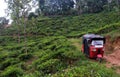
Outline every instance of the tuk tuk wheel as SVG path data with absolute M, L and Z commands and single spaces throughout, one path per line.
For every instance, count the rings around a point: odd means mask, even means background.
M 102 62 L 102 58 L 97 58 L 98 62 L 101 63 Z

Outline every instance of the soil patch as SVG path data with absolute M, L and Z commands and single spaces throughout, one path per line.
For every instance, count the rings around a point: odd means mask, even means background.
M 117 72 L 118 73 L 120 74 L 120 67 L 119 69 L 120 65 L 120 37 L 118 37 L 113 40 L 112 41 L 110 36 L 107 36 L 106 39 L 106 48 L 105 52 L 106 50 L 104 57 L 106 60 L 107 61 L 106 66 L 110 68 L 114 68 Z

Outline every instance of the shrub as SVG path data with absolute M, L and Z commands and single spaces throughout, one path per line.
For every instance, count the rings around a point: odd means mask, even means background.
M 49 52 L 49 53 L 43 55 L 38 59 L 33 62 L 33 64 L 36 68 L 36 65 L 38 65 L 46 61 L 47 60 L 54 58 L 55 58 L 56 54 L 56 53 Z
M 33 57 L 34 56 L 30 53 L 25 53 L 18 56 L 18 57 L 21 61 L 25 61 Z
M 41 64 L 37 66 L 37 70 L 44 72 L 46 74 L 50 73 L 54 73 L 63 68 L 60 67 L 62 67 L 62 63 L 57 59 L 49 59 L 51 60 L 46 60 L 48 61 L 44 62 Z
M 17 58 L 19 56 L 20 52 L 18 51 L 8 51 L 10 52 L 8 56 L 6 57 L 11 58 Z
M 45 76 L 41 73 L 37 71 L 35 71 L 35 72 L 27 74 L 28 75 L 24 75 L 21 77 L 41 77 Z
M 4 61 L 7 57 L 9 55 L 3 54 L 1 54 L 0 57 L 0 62 Z
M 22 54 L 27 52 L 32 53 L 34 51 L 33 47 L 23 47 L 20 49 L 21 53 Z
M 7 68 L 0 74 L 1 77 L 18 77 L 23 75 L 23 70 L 20 68 L 13 66 L 11 66 Z
M 106 67 L 96 63 L 92 63 L 88 62 L 90 63 L 86 66 L 82 65 L 84 66 L 72 67 L 68 69 L 66 70 L 68 71 L 64 71 L 60 73 L 60 72 L 57 73 L 51 76 L 52 77 L 118 77 L 120 76 L 111 70 L 112 69 L 104 68 Z
M 3 70 L 9 66 L 12 65 L 19 63 L 19 60 L 17 59 L 12 58 L 8 58 L 0 64 L 0 70 Z
M 18 50 L 22 48 L 21 46 L 17 45 L 13 46 L 6 46 L 5 49 L 10 50 Z

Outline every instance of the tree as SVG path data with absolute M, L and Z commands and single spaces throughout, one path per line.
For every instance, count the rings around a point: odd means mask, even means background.
M 112 0 L 110 3 L 110 9 L 112 10 L 119 11 L 120 9 L 120 0 Z
M 120 0 L 107 0 L 108 2 L 106 6 L 105 4 L 104 10 L 106 11 L 107 9 L 108 13 L 110 11 L 115 11 L 119 12 L 120 10 Z
M 1 36 L 3 29 L 4 31 L 5 26 L 8 25 L 9 21 L 9 20 L 4 17 L 0 17 L 0 34 Z
M 70 13 L 70 11 L 74 6 L 74 1 L 72 0 L 39 0 L 39 7 L 41 11 L 44 15 L 58 15 L 68 13 Z
M 79 15 L 83 13 L 83 9 L 82 9 L 85 5 L 84 0 L 76 0 L 76 7 L 78 14 Z
M 26 47 L 27 40 L 26 39 L 26 25 L 27 19 L 29 12 L 29 10 L 30 12 L 32 8 L 32 4 L 30 4 L 34 2 L 34 0 L 5 0 L 5 1 L 8 5 L 8 12 L 11 16 L 13 20 L 14 21 L 16 26 L 18 26 L 18 38 L 19 36 L 18 42 L 20 42 L 20 31 L 21 33 L 20 29 L 20 28 L 24 28 L 22 29 L 21 29 L 24 33 L 24 37 L 25 47 Z
M 28 19 L 30 19 L 38 17 L 38 15 L 36 13 L 32 12 L 30 12 L 28 16 Z
M 0 17 L 0 25 L 4 25 L 2 26 L 7 25 L 8 25 L 9 21 L 9 20 L 4 17 Z
M 96 13 L 102 11 L 103 11 L 104 7 L 104 5 L 108 4 L 107 3 L 107 0 L 76 0 L 76 7 L 78 11 L 78 14 L 85 13 Z
M 43 11 L 44 13 L 45 5 L 45 0 L 41 0 L 37 1 L 39 2 L 39 7 L 42 13 Z
M 62 0 L 62 6 L 61 4 L 62 8 L 62 11 L 65 13 L 69 12 L 68 13 L 70 12 L 73 7 L 74 9 L 74 1 L 72 0 Z

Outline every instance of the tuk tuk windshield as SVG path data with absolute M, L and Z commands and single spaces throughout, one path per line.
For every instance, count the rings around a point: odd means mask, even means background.
M 103 40 L 92 40 L 91 45 L 95 45 L 93 46 L 98 45 L 103 46 L 104 43 Z

